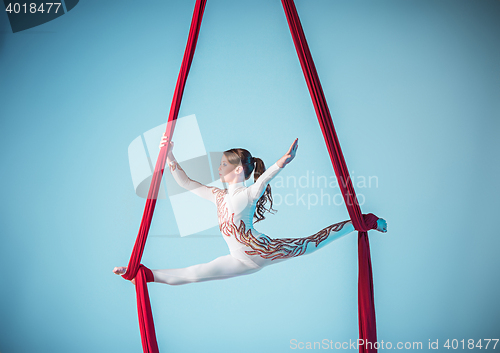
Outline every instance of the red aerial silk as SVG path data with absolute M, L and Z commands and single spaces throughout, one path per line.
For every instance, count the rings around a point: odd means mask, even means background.
M 365 224 L 339 143 L 329 110 L 315 66 L 310 52 L 307 43 L 293 0 L 282 0 L 283 6 L 299 59 L 308 87 L 323 135 L 347 209 L 354 226 L 358 232 L 358 262 L 359 266 L 358 285 L 358 307 L 359 335 L 365 344 L 360 346 L 360 353 L 377 352 L 375 348 L 366 348 L 366 342 L 371 342 L 373 347 L 376 341 L 376 323 L 375 316 L 373 284 L 369 243 L 367 233 L 369 227 Z
M 367 232 L 371 226 L 366 224 L 361 212 L 333 124 L 314 63 L 307 44 L 293 0 L 282 0 L 287 19 L 293 39 L 327 147 L 349 214 L 354 226 L 359 232 L 358 238 L 359 270 L 358 286 L 359 332 L 360 337 L 365 342 L 376 342 L 376 332 L 373 285 L 370 254 Z M 136 279 L 136 289 L 139 320 L 143 349 L 145 353 L 158 353 L 155 330 L 146 282 L 151 281 L 151 274 L 146 267 L 140 264 L 151 222 L 170 144 L 167 143 L 160 151 L 156 164 L 138 235 L 132 252 L 127 271 L 123 276 L 126 280 Z M 207 0 L 196 0 L 193 16 L 187 43 L 172 102 L 166 130 L 166 135 L 170 141 L 173 133 L 180 106 L 185 85 L 195 49 L 205 6 Z M 360 347 L 360 352 L 365 353 L 377 352 L 374 348 L 367 348 L 365 344 Z
M 151 223 L 162 178 L 170 145 L 168 142 L 165 147 L 161 148 L 155 167 L 138 235 L 130 259 L 127 270 L 123 277 L 128 280 L 136 278 L 136 286 L 137 302 L 139 321 L 143 350 L 146 353 L 159 353 L 157 344 L 147 285 L 147 278 L 146 268 L 140 264 L 146 241 Z M 166 135 L 169 142 L 173 134 L 181 103 L 183 92 L 195 50 L 204 10 L 206 2 L 206 0 L 197 0 L 196 2 L 187 43 L 171 105 L 166 131 Z

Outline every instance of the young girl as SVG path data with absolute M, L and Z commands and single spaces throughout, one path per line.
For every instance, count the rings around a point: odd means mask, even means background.
M 220 230 L 230 250 L 230 254 L 219 257 L 210 262 L 179 269 L 168 269 L 150 270 L 146 268 L 147 281 L 176 285 L 213 280 L 219 280 L 254 273 L 269 265 L 295 257 L 312 253 L 339 238 L 355 230 L 350 220 L 331 225 L 310 236 L 301 238 L 271 238 L 255 229 L 252 224 L 263 220 L 265 211 L 272 211 L 271 180 L 282 171 L 284 167 L 294 159 L 298 146 L 297 138 L 290 147 L 287 153 L 267 169 L 261 159 L 254 157 L 245 149 L 237 148 L 224 151 L 218 171 L 221 181 L 227 183 L 227 189 L 206 186 L 189 178 L 176 160 L 172 152 L 174 143 L 170 142 L 171 146 L 167 161 L 174 179 L 184 188 L 216 204 Z M 387 232 L 387 222 L 371 214 L 363 215 L 366 225 L 381 232 Z M 113 272 L 118 275 L 123 275 L 126 271 L 127 267 L 115 267 Z M 248 187 L 244 183 L 250 176 L 254 171 L 254 184 Z M 159 148 L 164 147 L 167 138 L 164 134 Z M 270 204 L 269 210 L 264 207 L 269 200 Z M 135 284 L 135 278 L 131 281 Z

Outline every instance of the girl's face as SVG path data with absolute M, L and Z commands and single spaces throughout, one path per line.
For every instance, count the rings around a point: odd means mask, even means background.
M 236 179 L 237 175 L 236 171 L 242 170 L 241 161 L 238 167 L 230 163 L 229 162 L 224 154 L 223 155 L 221 159 L 220 165 L 218 169 L 220 178 L 222 182 L 228 182 Z

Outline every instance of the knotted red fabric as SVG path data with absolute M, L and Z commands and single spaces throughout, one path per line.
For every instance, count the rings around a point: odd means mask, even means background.
M 354 226 L 358 233 L 358 264 L 359 268 L 358 283 L 358 308 L 359 336 L 365 344 L 359 347 L 360 352 L 372 353 L 378 351 L 372 346 L 377 341 L 373 285 L 369 244 L 367 232 L 370 228 L 364 221 L 340 146 L 326 100 L 322 88 L 293 0 L 282 0 L 283 6 L 298 56 L 322 132 L 347 209 Z M 371 348 L 367 348 L 366 342 L 372 342 Z
M 370 253 L 367 231 L 376 228 L 377 217 L 372 214 L 362 215 L 333 124 L 317 73 L 308 47 L 293 0 L 282 0 L 282 2 L 293 39 L 327 147 L 349 214 L 355 228 L 359 231 L 358 239 L 359 273 L 358 286 L 359 332 L 360 338 L 369 342 L 376 342 L 376 333 L 374 303 Z M 135 278 L 139 321 L 143 349 L 145 353 L 158 353 L 154 324 L 147 287 L 147 283 L 155 280 L 152 272 L 146 267 L 140 263 L 149 231 L 169 148 L 180 106 L 185 85 L 195 50 L 204 11 L 206 0 L 196 0 L 188 39 L 172 102 L 166 129 L 167 143 L 160 151 L 155 167 L 139 231 L 124 278 L 128 280 Z M 360 352 L 375 353 L 377 349 L 367 349 L 364 345 L 360 347 Z

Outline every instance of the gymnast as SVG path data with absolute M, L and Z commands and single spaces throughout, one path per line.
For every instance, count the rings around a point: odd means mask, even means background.
M 269 265 L 281 262 L 294 257 L 310 254 L 339 238 L 355 230 L 351 220 L 335 223 L 310 236 L 299 238 L 272 238 L 256 230 L 253 224 L 263 220 L 265 211 L 272 213 L 272 199 L 270 181 L 282 171 L 284 167 L 294 159 L 298 148 L 298 139 L 295 139 L 286 154 L 266 170 L 264 163 L 260 158 L 252 157 L 249 151 L 241 148 L 234 148 L 224 152 L 218 170 L 221 181 L 227 184 L 226 190 L 204 185 L 189 178 L 174 157 L 172 140 L 167 160 L 170 171 L 178 184 L 193 193 L 214 203 L 217 208 L 219 228 L 231 254 L 219 257 L 210 262 L 177 269 L 161 269 L 151 270 L 145 267 L 147 282 L 153 282 L 177 285 L 214 280 L 219 280 L 254 273 Z M 387 222 L 371 213 L 363 215 L 365 223 L 372 229 L 385 233 L 387 229 Z M 123 275 L 128 267 L 115 267 L 113 272 L 118 275 Z M 254 184 L 248 187 L 244 183 L 254 172 Z M 160 144 L 160 149 L 167 144 L 167 138 L 164 134 Z M 270 204 L 269 209 L 264 208 L 268 200 Z M 135 278 L 130 281 L 135 284 Z

